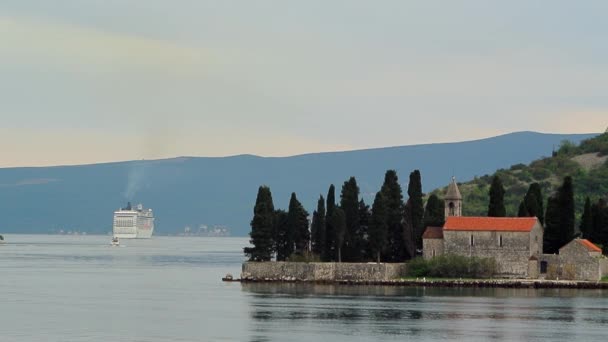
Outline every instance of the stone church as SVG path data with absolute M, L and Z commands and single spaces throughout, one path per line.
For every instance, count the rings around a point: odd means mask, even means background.
M 459 255 L 471 257 L 494 258 L 497 264 L 497 276 L 512 278 L 554 278 L 584 280 L 599 280 L 608 273 L 608 259 L 601 255 L 601 249 L 584 239 L 576 239 L 560 249 L 559 255 L 543 255 L 543 227 L 537 217 L 462 217 L 463 198 L 453 177 L 444 198 L 446 219 L 443 227 L 427 227 L 423 235 L 423 258 L 429 259 L 442 254 Z

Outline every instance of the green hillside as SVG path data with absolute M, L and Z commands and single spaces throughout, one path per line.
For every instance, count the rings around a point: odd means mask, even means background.
M 575 188 L 576 216 L 580 218 L 585 199 L 588 195 L 594 203 L 600 197 L 605 198 L 608 194 L 608 132 L 596 137 L 582 141 L 578 146 L 566 140 L 561 143 L 558 150 L 554 152 L 552 156 L 534 161 L 528 165 L 520 164 L 513 165 L 508 169 L 500 169 L 493 174 L 475 178 L 471 181 L 458 184 L 463 197 L 463 215 L 470 216 L 487 216 L 490 184 L 494 175 L 499 175 L 506 191 L 504 200 L 508 216 L 517 216 L 519 205 L 531 183 L 536 182 L 541 185 L 545 204 L 548 196 L 553 193 L 562 182 L 565 176 L 573 176 Z M 432 192 L 441 198 L 448 187 L 443 187 Z

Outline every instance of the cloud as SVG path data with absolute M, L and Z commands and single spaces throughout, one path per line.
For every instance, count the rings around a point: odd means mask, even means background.
M 38 69 L 42 64 L 92 73 L 125 70 L 131 71 L 136 70 L 148 71 L 153 70 L 165 73 L 204 73 L 214 61 L 211 53 L 203 48 L 180 45 L 173 42 L 121 34 L 112 33 L 60 23 L 19 17 L 0 17 L 0 61 L 12 60 L 13 63 L 20 64 L 29 63 Z

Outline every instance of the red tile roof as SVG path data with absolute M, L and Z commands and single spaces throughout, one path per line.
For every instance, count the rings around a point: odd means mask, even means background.
M 538 221 L 536 217 L 454 217 L 448 217 L 443 228 L 447 231 L 502 231 L 525 232 L 530 232 Z
M 441 227 L 434 227 L 428 226 L 430 227 L 427 227 L 423 234 L 422 238 L 425 239 L 443 239 L 443 228 Z
M 602 250 L 597 246 L 588 240 L 586 239 L 577 239 L 577 241 L 583 245 L 585 247 L 591 252 L 602 252 Z

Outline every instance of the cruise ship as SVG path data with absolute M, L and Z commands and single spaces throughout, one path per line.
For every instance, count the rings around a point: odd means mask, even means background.
M 113 237 L 129 239 L 132 238 L 144 239 L 151 238 L 154 228 L 154 217 L 151 209 L 144 209 L 143 204 L 138 204 L 134 209 L 129 202 L 126 208 L 122 208 L 114 212 L 113 227 Z

